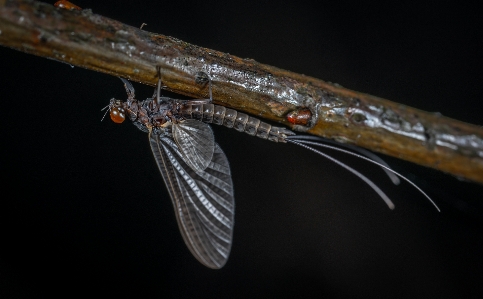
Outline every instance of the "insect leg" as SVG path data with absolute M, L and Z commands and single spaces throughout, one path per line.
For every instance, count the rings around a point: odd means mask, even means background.
M 120 78 L 124 84 L 124 86 L 128 95 L 129 100 L 130 99 L 134 99 L 135 97 L 135 92 L 134 88 L 131 83 L 127 80 L 123 78 Z
M 209 103 L 213 102 L 212 101 L 212 81 L 208 74 L 200 71 L 196 74 L 195 81 L 198 84 L 206 84 L 207 81 L 209 85 Z
M 160 66 L 156 66 L 157 73 L 158 79 L 158 83 L 156 93 L 156 102 L 158 105 L 159 107 L 161 100 L 160 101 L 161 87 L 161 68 Z

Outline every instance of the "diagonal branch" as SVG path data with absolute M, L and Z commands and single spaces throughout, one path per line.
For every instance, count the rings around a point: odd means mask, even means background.
M 310 77 L 294 73 L 246 59 L 189 44 L 174 38 L 152 33 L 94 14 L 90 10 L 72 11 L 56 8 L 48 4 L 23 0 L 0 0 L 0 44 L 28 53 L 60 61 L 154 86 L 156 82 L 156 66 L 161 66 L 164 84 L 168 90 L 194 97 L 206 97 L 208 92 L 206 86 L 198 85 L 194 79 L 197 72 L 203 71 L 209 74 L 213 80 L 213 96 L 216 103 L 291 126 L 293 130 L 304 132 L 353 144 L 450 173 L 456 176 L 483 183 L 483 128 L 479 127 L 351 90 Z

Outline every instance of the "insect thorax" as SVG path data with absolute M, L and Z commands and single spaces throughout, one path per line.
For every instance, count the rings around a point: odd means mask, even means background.
M 123 103 L 123 108 L 126 110 L 129 117 L 135 126 L 143 132 L 150 132 L 160 135 L 170 134 L 171 130 L 167 130 L 173 123 L 177 123 L 183 120 L 179 112 L 179 104 L 175 101 L 162 101 L 158 104 L 155 99 L 149 98 L 143 101 L 129 100 Z

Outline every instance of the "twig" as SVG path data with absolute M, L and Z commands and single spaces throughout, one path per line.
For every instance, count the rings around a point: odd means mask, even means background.
M 213 78 L 213 94 L 215 102 L 230 107 L 290 126 L 295 130 L 350 143 L 376 151 L 444 171 L 460 177 L 483 183 L 483 128 L 351 90 L 310 77 L 283 70 L 247 59 L 192 45 L 174 38 L 144 31 L 92 13 L 90 10 L 76 11 L 55 8 L 51 5 L 27 0 L 15 1 L 0 0 L 0 44 L 25 52 L 61 61 L 81 67 L 123 77 L 154 86 L 156 82 L 156 66 L 161 66 L 164 86 L 169 90 L 194 97 L 206 97 L 208 92 L 206 86 L 195 83 L 195 74 L 202 70 Z M 297 123 L 292 126 L 287 119 Z

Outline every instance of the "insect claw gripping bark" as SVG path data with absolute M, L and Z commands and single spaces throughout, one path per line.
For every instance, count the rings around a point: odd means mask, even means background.
M 309 146 L 310 145 L 320 145 L 320 140 L 310 141 L 285 128 L 272 126 L 246 114 L 218 105 L 212 104 L 212 81 L 207 73 L 199 72 L 194 79 L 200 84 L 209 84 L 209 99 L 179 100 L 161 96 L 161 70 L 158 66 L 158 85 L 152 98 L 140 101 L 135 98 L 135 90 L 128 80 L 121 78 L 127 93 L 127 101 L 112 99 L 107 107 L 112 120 L 117 123 L 122 123 L 127 116 L 140 131 L 148 133 L 148 139 L 155 159 L 171 198 L 181 234 L 188 248 L 196 259 L 206 266 L 215 269 L 223 267 L 229 257 L 232 241 L 235 209 L 232 179 L 228 160 L 214 138 L 211 128 L 207 123 L 220 125 L 271 141 L 284 143 L 289 142 L 311 150 L 335 162 L 355 174 L 375 190 L 392 209 L 394 206 L 387 196 L 372 182 L 363 175 L 339 161 Z M 372 162 L 395 173 L 381 163 Z

